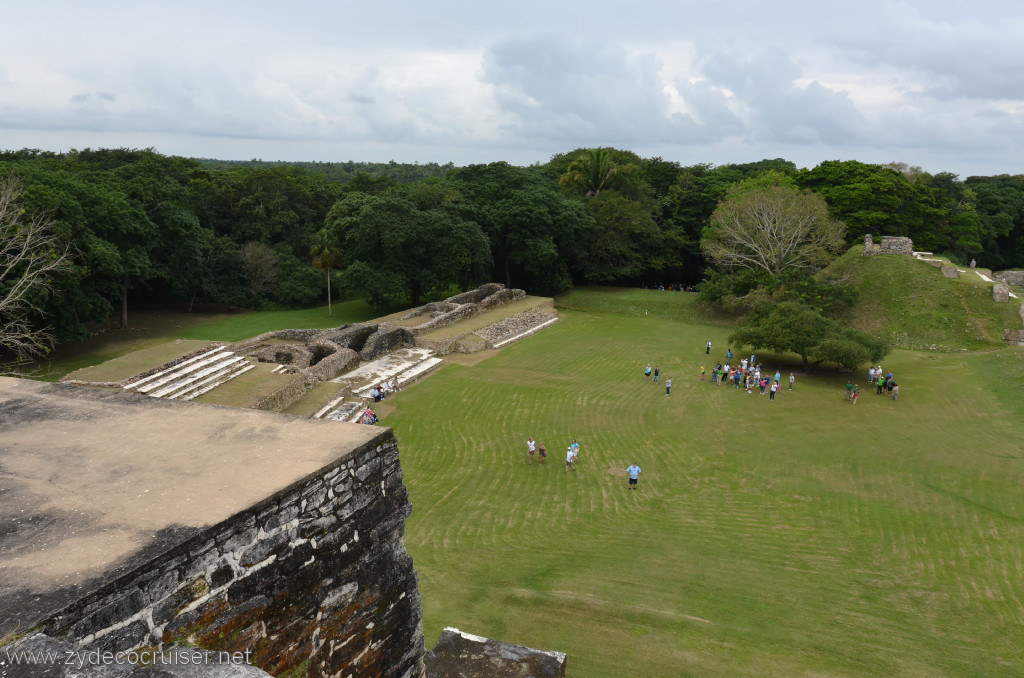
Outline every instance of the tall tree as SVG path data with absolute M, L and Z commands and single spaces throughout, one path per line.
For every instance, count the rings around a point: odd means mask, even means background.
M 748 184 L 754 179 L 737 185 L 715 211 L 701 244 L 702 249 L 710 260 L 723 267 L 762 270 L 773 275 L 790 268 L 822 268 L 845 246 L 843 223 L 830 217 L 826 202 L 818 195 L 782 185 L 750 189 Z
M 612 185 L 618 169 L 612 157 L 610 148 L 593 148 L 576 158 L 569 166 L 567 170 L 559 179 L 559 184 L 576 187 L 588 198 L 597 197 L 601 192 Z
M 341 263 L 342 250 L 334 244 L 330 234 L 324 230 L 316 232 L 312 238 L 310 254 L 312 258 L 314 267 L 325 272 L 327 287 L 329 316 L 332 315 L 331 296 L 331 271 Z
M 0 351 L 25 359 L 43 353 L 52 346 L 53 336 L 42 322 L 43 308 L 42 299 L 53 292 L 52 279 L 70 266 L 70 248 L 59 236 L 52 221 L 40 214 L 26 214 L 22 202 L 22 187 L 17 179 L 9 176 L 0 178 Z

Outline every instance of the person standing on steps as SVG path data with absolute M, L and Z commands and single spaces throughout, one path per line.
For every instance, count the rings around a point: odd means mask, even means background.
M 529 458 L 528 464 L 531 465 L 534 459 L 534 455 L 536 450 L 536 444 L 532 437 L 529 437 L 527 443 Z
M 638 465 L 634 461 L 632 465 L 626 469 L 629 476 L 629 481 L 628 486 L 631 491 L 637 488 L 638 476 L 642 471 Z
M 672 383 L 671 378 L 667 378 L 665 382 L 666 390 L 666 396 L 669 396 Z

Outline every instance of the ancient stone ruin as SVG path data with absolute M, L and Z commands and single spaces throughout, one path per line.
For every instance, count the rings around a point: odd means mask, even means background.
M 875 244 L 872 234 L 866 234 L 863 254 L 867 256 L 885 254 L 912 256 L 914 255 L 912 239 L 906 237 L 882 236 L 880 244 Z
M 992 287 L 993 301 L 1000 303 L 1005 303 L 1009 301 L 1009 296 L 1010 290 L 1008 285 L 1004 283 L 997 283 Z

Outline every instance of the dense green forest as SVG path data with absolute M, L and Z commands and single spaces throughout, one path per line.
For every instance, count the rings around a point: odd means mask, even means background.
M 613 149 L 580 149 L 553 157 L 545 164 L 519 168 L 503 162 L 462 167 L 435 164 L 230 162 L 164 156 L 151 150 L 88 149 L 59 154 L 33 150 L 0 152 L 0 178 L 18 209 L 8 219 L 5 248 L 25 237 L 24 224 L 34 218 L 56 235 L 36 257 L 54 262 L 66 246 L 68 260 L 49 272 L 49 284 L 36 284 L 11 308 L 0 307 L 0 324 L 48 330 L 54 340 L 81 338 L 113 316 L 130 325 L 130 310 L 141 305 L 195 309 L 215 305 L 258 308 L 307 306 L 326 302 L 329 283 L 336 298 L 362 296 L 376 304 L 404 299 L 416 302 L 426 295 L 495 280 L 539 294 L 553 294 L 579 284 L 697 286 L 709 271 L 700 243 L 719 204 L 738 186 L 762 176 L 784 177 L 786 185 L 824 197 L 832 218 L 845 222 L 847 243 L 869 234 L 911 236 L 916 247 L 996 269 L 1024 266 L 1024 176 L 968 177 L 965 181 L 950 173 L 929 174 L 905 165 L 874 165 L 851 161 L 827 161 L 807 170 L 781 159 L 731 165 L 681 164 Z M 12 291 L 29 264 L 15 257 L 0 262 L 0 298 Z

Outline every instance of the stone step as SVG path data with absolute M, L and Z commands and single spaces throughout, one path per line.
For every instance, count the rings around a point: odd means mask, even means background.
M 234 355 L 232 351 L 222 350 L 211 356 L 182 368 L 176 368 L 173 370 L 165 372 L 161 378 L 145 385 L 134 389 L 138 392 L 147 394 L 183 377 L 203 369 L 211 364 L 221 361 Z
M 201 369 L 183 374 L 181 378 L 173 380 L 165 386 L 147 394 L 156 397 L 163 397 L 184 389 L 190 385 L 210 375 L 227 370 L 241 362 L 245 361 L 245 357 L 239 356 L 227 357 L 205 366 Z M 146 392 L 144 389 L 139 392 Z
M 365 409 L 365 403 L 361 402 L 345 402 L 331 411 L 322 418 L 335 421 L 353 422 L 363 415 L 362 414 Z
M 218 380 L 222 377 L 247 365 L 252 365 L 247 360 L 244 364 L 240 364 L 236 361 L 232 361 L 214 372 L 210 373 L 203 378 L 197 381 L 189 380 L 189 383 L 179 383 L 174 390 L 160 397 L 164 397 L 170 399 L 182 399 L 194 391 L 202 388 Z
M 189 401 L 204 394 L 252 369 L 254 369 L 256 365 L 248 362 L 245 366 L 221 380 L 209 385 L 182 398 L 182 400 Z
M 198 361 L 211 357 L 216 354 L 225 350 L 223 347 L 218 347 L 177 364 L 173 367 L 161 371 L 139 380 L 126 385 L 122 388 L 126 390 L 133 390 L 156 379 L 176 371 L 183 367 L 196 363 Z

